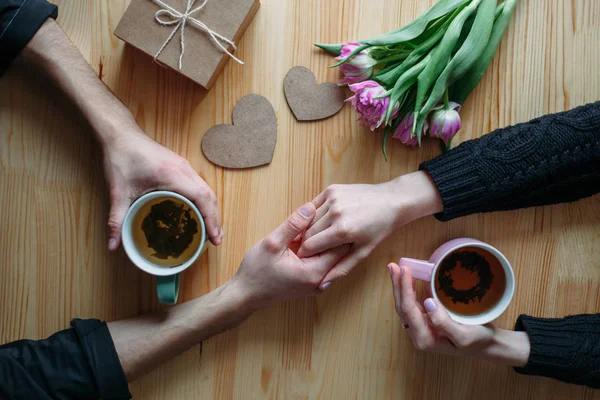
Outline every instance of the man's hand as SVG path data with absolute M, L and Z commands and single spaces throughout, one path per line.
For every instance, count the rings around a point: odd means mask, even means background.
M 188 161 L 148 138 L 139 128 L 130 112 L 111 92 L 101 81 L 53 19 L 47 19 L 22 52 L 17 61 L 36 68 L 49 77 L 71 100 L 89 122 L 99 143 L 103 146 L 105 175 L 109 186 L 111 205 L 109 221 L 110 234 L 109 249 L 114 250 L 119 247 L 121 236 L 121 226 L 128 208 L 137 197 L 154 190 L 171 190 L 186 196 L 196 204 L 204 217 L 211 242 L 216 245 L 220 244 L 223 234 L 215 194 L 191 167 Z
M 142 133 L 136 125 L 128 132 L 124 132 L 121 137 L 104 145 L 104 168 L 110 194 L 111 208 L 108 223 L 110 231 L 109 249 L 114 250 L 118 248 L 121 238 L 121 228 L 126 212 L 133 201 L 138 197 L 146 193 L 156 190 L 170 190 L 186 196 L 196 204 L 204 218 L 211 242 L 215 245 L 220 244 L 223 235 L 216 196 L 212 190 L 194 170 L 188 161 L 175 153 L 157 143 Z
M 425 172 L 419 171 L 398 178 L 389 182 L 376 185 L 357 184 L 353 185 L 331 185 L 311 202 L 317 207 L 316 215 L 310 227 L 303 237 L 302 244 L 298 252 L 299 257 L 309 257 L 344 244 L 351 244 L 351 251 L 324 277 L 322 285 L 328 284 L 335 279 L 348 275 L 353 268 L 371 254 L 375 248 L 401 226 L 421 217 L 442 211 L 443 207 L 441 199 L 433 182 Z
M 293 213 L 283 224 L 252 248 L 246 255 L 237 274 L 232 281 L 249 301 L 257 307 L 263 306 L 276 301 L 282 301 L 309 295 L 318 294 L 322 291 L 318 288 L 323 278 L 338 261 L 347 253 L 349 246 L 343 245 L 312 256 L 307 258 L 299 258 L 289 247 L 295 238 L 306 230 L 315 216 L 316 209 L 312 203 L 307 203 Z

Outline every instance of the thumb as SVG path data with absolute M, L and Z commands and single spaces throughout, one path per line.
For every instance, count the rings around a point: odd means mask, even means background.
M 467 336 L 467 333 L 464 326 L 452 320 L 445 308 L 432 298 L 427 298 L 424 303 L 425 310 L 427 311 L 432 327 L 439 333 L 445 336 L 456 345 L 462 343 Z
M 304 232 L 309 226 L 313 219 L 316 212 L 315 206 L 311 203 L 306 203 L 289 216 L 287 220 L 283 223 L 270 234 L 268 238 L 277 250 L 281 250 L 285 249 L 293 242 L 296 237 Z
M 108 247 L 110 251 L 114 251 L 119 247 L 121 239 L 121 230 L 124 218 L 126 214 L 129 207 L 129 202 L 125 198 L 120 200 L 115 200 L 111 206 L 108 223 L 109 231 L 109 242 Z

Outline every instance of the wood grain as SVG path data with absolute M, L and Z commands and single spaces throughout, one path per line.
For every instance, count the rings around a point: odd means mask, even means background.
M 513 263 L 518 280 L 515 300 L 496 325 L 510 329 L 519 313 L 548 317 L 600 311 L 600 200 L 598 196 L 571 204 L 462 218 L 445 224 L 428 217 L 402 229 L 347 279 L 335 283 L 323 296 L 278 305 L 255 314 L 240 327 L 210 339 L 131 385 L 132 394 L 141 399 L 243 399 L 266 398 L 297 399 L 600 399 L 600 393 L 542 378 L 519 376 L 506 367 L 475 360 L 449 358 L 415 351 L 394 312 L 386 263 L 401 256 L 426 257 L 443 241 L 460 236 L 477 237 L 501 249 Z M 332 183 L 381 182 L 416 169 L 420 162 L 438 155 L 438 145 L 428 142 L 417 152 L 395 143 L 389 146 L 389 163 L 380 155 L 380 136 L 358 126 L 350 107 L 331 119 L 316 123 L 297 123 L 286 104 L 281 84 L 290 67 L 301 64 L 314 71 L 318 82 L 338 80 L 338 72 L 327 68 L 332 59 L 311 47 L 311 42 L 335 42 L 372 36 L 408 23 L 433 4 L 434 0 L 262 0 L 262 6 L 240 43 L 239 55 L 247 65 L 229 63 L 209 93 L 177 74 L 153 63 L 151 58 L 127 47 L 111 34 L 127 6 L 124 0 L 60 1 L 59 23 L 102 79 L 133 112 L 142 129 L 159 142 L 186 157 L 218 194 L 226 235 L 223 245 L 210 251 L 184 274 L 182 300 L 193 299 L 225 282 L 235 272 L 245 252 L 291 212 Z M 112 256 L 106 252 L 108 201 L 102 175 L 100 148 L 92 141 L 88 126 L 52 88 L 22 71 L 11 70 L 0 82 L 0 199 L 4 223 L 0 243 L 0 343 L 23 338 L 42 338 L 67 327 L 71 317 L 93 317 L 110 320 L 134 316 L 157 308 L 152 278 L 133 267 L 121 250 Z M 600 99 L 600 2 L 587 0 L 521 0 L 509 29 L 482 83 L 463 107 L 461 141 L 477 137 L 493 129 Z M 212 125 L 230 122 L 232 108 L 243 95 L 257 92 L 270 100 L 277 112 L 279 135 L 272 165 L 247 171 L 224 170 L 209 163 L 199 150 L 202 136 Z

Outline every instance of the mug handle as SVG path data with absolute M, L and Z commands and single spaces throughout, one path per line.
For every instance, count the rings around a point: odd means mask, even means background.
M 410 268 L 413 278 L 428 282 L 430 282 L 432 278 L 432 273 L 435 265 L 427 261 L 409 258 L 401 258 L 399 265 L 405 267 Z
M 177 302 L 179 290 L 180 282 L 180 274 L 177 274 L 169 276 L 156 276 L 156 287 L 158 299 L 161 304 L 170 305 L 175 305 Z

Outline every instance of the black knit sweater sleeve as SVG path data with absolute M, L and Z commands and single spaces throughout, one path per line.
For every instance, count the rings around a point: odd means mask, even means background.
M 600 101 L 564 112 L 544 116 L 528 122 L 496 130 L 478 139 L 467 141 L 456 148 L 432 160 L 422 163 L 420 168 L 428 172 L 438 189 L 444 204 L 444 211 L 436 216 L 440 220 L 447 220 L 475 213 L 514 209 L 573 201 L 600 192 Z
M 569 383 L 584 385 L 594 388 L 600 388 L 600 314 L 570 316 L 560 319 L 544 319 L 521 315 L 516 324 L 515 330 L 526 331 L 530 339 L 531 347 L 528 363 L 524 368 L 514 368 L 518 372 L 524 374 L 545 376 L 561 380 Z

